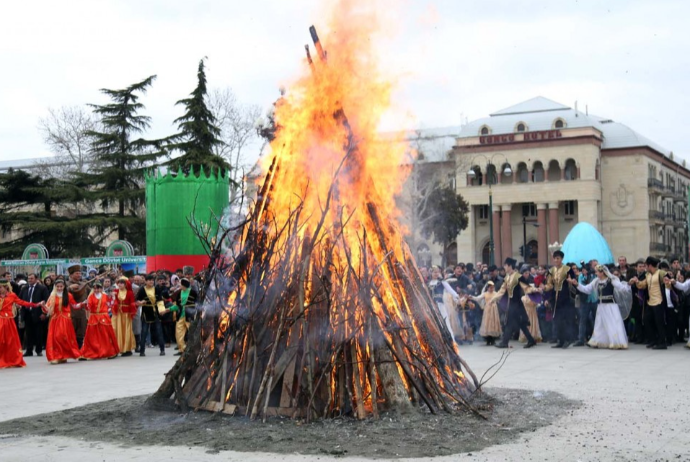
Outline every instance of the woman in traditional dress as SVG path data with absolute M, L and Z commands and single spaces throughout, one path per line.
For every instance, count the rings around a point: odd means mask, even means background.
M 444 301 L 444 288 L 443 284 L 442 273 L 439 267 L 435 266 L 432 269 L 432 277 L 428 285 L 430 291 L 448 330 L 451 336 L 455 337 L 455 334 L 452 328 L 450 319 L 449 318 L 449 311 L 451 311 L 454 315 L 454 310 L 448 310 Z
M 493 300 L 495 293 L 495 286 L 493 281 L 488 281 L 480 295 L 472 297 L 472 300 L 478 303 L 483 311 L 482 321 L 479 331 L 479 335 L 485 339 L 487 346 L 495 345 L 495 341 L 502 336 L 503 331 L 501 325 L 499 312 L 497 302 Z
M 525 294 L 521 299 L 525 308 L 529 324 L 528 330 L 537 343 L 542 343 L 542 338 L 537 311 L 537 307 L 542 301 L 542 294 L 537 286 L 530 283 L 530 268 L 527 266 L 522 268 L 522 276 L 519 280 Z M 527 339 L 524 333 L 520 331 L 519 341 L 525 343 Z M 543 285 L 543 277 L 542 282 Z
M 132 350 L 136 347 L 134 335 L 132 328 L 132 320 L 137 310 L 135 299 L 130 282 L 127 278 L 123 277 L 117 280 L 118 290 L 114 292 L 111 308 L 113 316 L 112 319 L 112 324 L 117 341 L 119 350 L 122 356 L 132 356 Z
M 13 305 L 16 304 L 25 307 L 37 307 L 39 304 L 27 302 L 20 299 L 12 290 L 12 286 L 8 280 L 2 279 L 0 282 L 0 369 L 12 367 L 25 367 L 26 365 L 23 359 L 22 347 L 14 318 L 13 309 Z
M 115 333 L 108 315 L 109 297 L 103 292 L 103 288 L 101 282 L 95 282 L 86 302 L 86 307 L 88 315 L 87 322 L 87 328 L 81 352 L 82 356 L 88 360 L 107 358 L 111 359 L 117 357 L 120 351 Z
M 595 269 L 597 277 L 586 286 L 571 278 L 568 280 L 572 285 L 576 285 L 579 291 L 586 294 L 596 291 L 598 295 L 598 304 L 593 333 L 587 345 L 595 348 L 628 349 L 628 341 L 621 312 L 621 306 L 629 312 L 632 301 L 632 296 L 630 286 L 620 282 L 619 278 L 612 275 L 605 266 L 599 265 Z
M 46 349 L 46 356 L 48 361 L 52 364 L 57 364 L 64 363 L 69 359 L 78 359 L 81 357 L 73 324 L 71 318 L 71 309 L 81 309 L 81 305 L 76 303 L 72 295 L 67 291 L 65 281 L 61 279 L 55 281 L 53 290 L 44 308 L 44 312 L 48 314 L 50 319 Z

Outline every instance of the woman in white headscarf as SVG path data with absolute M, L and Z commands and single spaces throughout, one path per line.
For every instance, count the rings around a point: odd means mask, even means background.
M 573 279 L 569 279 L 570 284 L 577 285 L 578 291 L 587 294 L 597 291 L 599 303 L 597 309 L 593 333 L 587 345 L 594 348 L 628 349 L 628 341 L 623 321 L 623 313 L 629 313 L 632 302 L 632 298 L 630 286 L 620 282 L 619 278 L 611 274 L 606 266 L 598 265 L 596 269 L 596 278 L 586 286 Z

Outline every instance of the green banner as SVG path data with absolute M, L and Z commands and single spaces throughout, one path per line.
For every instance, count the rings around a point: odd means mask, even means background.
M 45 266 L 49 265 L 66 264 L 71 262 L 67 259 L 27 259 L 25 260 L 4 260 L 0 261 L 0 266 Z
M 131 264 L 142 265 L 146 264 L 146 256 L 132 256 L 130 257 L 102 257 L 84 258 L 80 260 L 83 265 L 112 265 Z

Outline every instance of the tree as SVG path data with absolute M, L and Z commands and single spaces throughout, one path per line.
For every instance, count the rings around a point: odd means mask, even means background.
M 193 171 L 198 174 L 202 167 L 216 172 L 229 170 L 230 166 L 226 160 L 213 151 L 224 142 L 220 139 L 221 131 L 216 125 L 216 118 L 206 103 L 207 89 L 207 83 L 204 65 L 204 59 L 200 59 L 197 75 L 198 79 L 197 85 L 188 98 L 177 101 L 176 105 L 182 105 L 186 108 L 186 112 L 174 122 L 178 124 L 179 133 L 170 137 L 169 149 L 180 151 L 182 155 L 172 160 L 170 164 L 174 170 L 181 169 L 186 172 Z
M 456 194 L 455 189 L 450 186 L 438 186 L 431 191 L 425 206 L 423 210 L 420 210 L 421 226 L 421 232 L 427 239 L 432 237 L 434 241 L 443 245 L 444 249 L 457 238 L 458 234 L 468 226 L 468 214 L 469 208 L 468 204 L 460 195 Z
M 143 180 L 144 169 L 152 167 L 158 159 L 167 154 L 163 149 L 164 140 L 148 140 L 136 137 L 147 130 L 150 125 L 150 117 L 139 114 L 145 107 L 139 100 L 141 94 L 145 94 L 155 79 L 154 75 L 123 89 L 101 89 L 101 92 L 110 98 L 112 102 L 102 105 L 91 105 L 95 113 L 100 117 L 101 129 L 87 132 L 93 139 L 91 147 L 96 165 L 93 171 L 80 174 L 79 178 L 83 183 L 86 196 L 91 199 L 100 203 L 104 210 L 101 216 L 108 219 L 111 226 L 109 231 L 117 233 L 118 239 L 128 240 L 136 248 L 143 250 L 145 243 L 145 219 L 141 214 L 145 199 Z
M 213 153 L 227 160 L 233 167 L 229 178 L 238 186 L 242 181 L 243 172 L 250 168 L 246 161 L 246 148 L 258 138 L 256 124 L 261 114 L 261 108 L 256 105 L 244 105 L 238 102 L 237 98 L 230 88 L 212 90 L 208 98 L 208 106 L 215 118 L 216 124 L 220 130 L 220 139 L 222 143 L 215 146 Z
M 80 173 L 85 172 L 93 161 L 93 154 L 90 149 L 94 139 L 91 133 L 98 131 L 100 127 L 97 117 L 81 106 L 64 106 L 57 109 L 49 108 L 47 117 L 39 119 L 39 129 L 45 142 L 54 157 L 40 160 L 39 174 L 43 177 L 50 177 L 65 178 L 73 176 L 75 172 Z
M 84 199 L 80 190 L 72 181 L 56 178 L 42 178 L 24 171 L 10 169 L 6 174 L 0 174 L 0 227 L 8 239 L 0 245 L 0 256 L 4 258 L 16 258 L 21 255 L 27 245 L 37 242 L 46 246 L 53 257 L 72 257 L 93 254 L 102 249 L 98 231 L 102 231 L 108 227 L 108 221 L 96 215 L 74 214 L 75 205 Z

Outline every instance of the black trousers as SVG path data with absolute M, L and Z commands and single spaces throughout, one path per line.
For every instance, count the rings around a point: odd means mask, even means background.
M 678 334 L 678 326 L 679 314 L 676 308 L 670 308 L 666 310 L 666 331 L 667 343 L 670 345 L 674 344 L 677 340 Z
M 523 332 L 529 343 L 534 343 L 535 341 L 528 329 L 529 323 L 524 307 L 520 304 L 519 306 L 511 304 L 508 309 L 506 325 L 501 340 L 501 345 L 508 345 L 509 340 L 520 330 Z
M 568 343 L 574 341 L 577 337 L 577 312 L 564 285 L 564 289 L 557 297 L 553 321 L 555 324 L 556 338 L 559 344 Z
M 43 324 L 39 317 L 35 317 L 34 310 L 40 310 L 40 308 L 36 308 L 30 309 L 26 308 L 22 308 L 25 325 L 26 341 L 25 349 L 27 354 L 33 354 L 34 349 L 37 354 L 42 353 L 43 345 Z
M 643 320 L 645 327 L 646 336 L 648 344 L 661 345 L 666 345 L 666 312 L 667 308 L 663 305 L 651 306 L 647 305 L 645 309 Z

